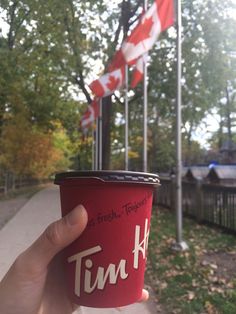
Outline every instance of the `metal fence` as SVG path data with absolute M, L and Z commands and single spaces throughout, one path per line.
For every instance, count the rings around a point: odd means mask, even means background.
M 22 176 L 16 176 L 13 174 L 9 172 L 4 172 L 0 173 L 0 195 L 4 194 L 6 195 L 10 192 L 18 189 L 24 187 L 32 185 L 36 185 L 40 183 L 40 181 L 36 179 L 30 177 Z
M 236 232 L 236 186 L 229 186 L 206 183 L 196 180 L 192 182 L 183 179 L 182 184 L 182 204 L 183 214 L 191 217 L 195 219 L 199 222 L 203 222 L 213 224 L 228 230 L 232 232 Z M 154 199 L 155 203 L 169 208 L 173 210 L 175 209 L 175 178 L 161 178 L 161 185 L 157 191 Z

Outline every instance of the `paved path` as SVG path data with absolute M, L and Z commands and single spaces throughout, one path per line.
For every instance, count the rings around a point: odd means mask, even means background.
M 23 207 L 28 200 L 30 198 L 26 195 L 21 195 L 17 197 L 12 199 L 2 200 L 0 202 L 0 229 L 15 215 L 17 211 Z
M 39 235 L 46 227 L 51 222 L 59 218 L 60 214 L 60 209 L 59 192 L 57 187 L 51 186 L 39 192 L 32 197 L 16 214 L 0 231 L 0 280 L 18 255 L 21 252 L 29 246 Z M 149 302 L 131 305 L 117 309 L 95 309 L 83 307 L 74 313 L 87 314 L 144 314 L 156 314 L 156 307 L 153 301 L 149 301 Z

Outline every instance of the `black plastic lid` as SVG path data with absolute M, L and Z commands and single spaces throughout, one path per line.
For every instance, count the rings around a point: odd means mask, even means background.
M 54 183 L 59 185 L 63 183 L 64 181 L 68 179 L 85 178 L 95 178 L 105 182 L 116 182 L 137 183 L 142 183 L 155 185 L 159 185 L 160 182 L 159 177 L 157 174 L 146 173 L 142 172 L 123 171 L 113 170 L 115 171 L 103 170 L 101 171 L 70 171 L 56 174 L 55 178 Z

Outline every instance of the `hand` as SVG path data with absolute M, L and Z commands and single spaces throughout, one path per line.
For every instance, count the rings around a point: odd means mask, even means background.
M 52 313 L 59 313 L 63 314 L 72 313 L 74 308 L 72 303 L 69 300 L 66 295 L 64 280 L 63 276 L 64 272 L 60 271 L 61 264 L 61 260 L 59 252 L 81 235 L 86 226 L 88 218 L 84 207 L 80 205 L 63 218 L 51 224 L 37 240 L 24 252 L 18 257 L 5 276 L 0 284 L 0 313 L 5 314 L 21 314 Z
M 87 213 L 83 206 L 79 205 L 65 217 L 51 224 L 37 240 L 25 251 L 18 257 L 5 276 L 0 283 L 0 314 L 71 314 L 77 307 L 68 299 L 65 288 L 65 282 L 64 273 L 62 270 L 62 261 L 60 251 L 71 243 L 82 234 L 85 228 L 88 220 Z M 144 289 L 141 301 L 148 300 L 148 292 Z

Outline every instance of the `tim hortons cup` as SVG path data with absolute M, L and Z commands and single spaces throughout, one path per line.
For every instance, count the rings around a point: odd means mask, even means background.
M 140 172 L 118 171 L 81 171 L 60 173 L 56 175 L 55 184 L 60 186 L 62 217 L 79 204 L 83 205 L 88 213 L 88 224 L 82 235 L 68 247 L 65 250 L 65 264 L 69 296 L 74 303 L 89 307 L 104 308 L 124 306 L 140 300 L 144 283 L 144 276 L 149 233 L 153 193 L 154 188 L 160 184 L 158 175 Z

